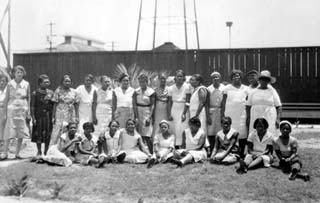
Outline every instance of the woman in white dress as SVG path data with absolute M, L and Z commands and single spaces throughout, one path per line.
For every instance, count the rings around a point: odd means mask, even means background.
M 10 140 L 17 138 L 17 143 L 15 155 L 15 158 L 21 159 L 21 156 L 19 155 L 23 139 L 24 138 L 30 137 L 30 130 L 27 124 L 31 120 L 30 109 L 30 102 L 31 98 L 30 87 L 29 82 L 25 81 L 24 78 L 26 74 L 25 70 L 23 66 L 18 65 L 14 67 L 12 71 L 15 78 L 9 82 L 7 86 L 6 95 L 3 103 L 4 109 L 4 114 L 7 117 L 4 132 L 4 151 L 3 155 L 0 159 L 7 159 L 8 155 L 8 149 Z
M 124 161 L 130 163 L 145 163 L 150 159 L 152 155 L 149 152 L 147 148 L 144 144 L 141 135 L 135 130 L 136 128 L 136 124 L 135 120 L 131 119 L 128 119 L 126 123 L 126 128 L 121 130 L 120 139 L 121 150 L 120 153 L 125 153 L 125 156 Z
M 208 140 L 210 145 L 210 149 L 209 154 L 211 154 L 215 143 L 215 137 L 217 134 L 221 129 L 221 106 L 223 95 L 223 90 L 225 86 L 224 85 L 220 83 L 221 75 L 217 72 L 213 72 L 211 75 L 212 84 L 207 88 L 208 91 L 210 96 L 209 97 L 208 107 L 209 109 L 209 116 L 207 117 L 208 125 Z
M 137 123 L 137 128 L 140 135 L 141 135 L 144 142 L 148 147 L 149 151 L 152 152 L 152 139 L 151 139 L 153 128 L 152 122 L 153 118 L 154 109 L 155 97 L 155 93 L 153 89 L 147 86 L 148 84 L 148 78 L 145 74 L 141 74 L 138 78 L 140 87 L 136 89 L 133 97 L 134 109 L 134 113 L 135 119 Z
M 183 132 L 182 145 L 182 149 L 177 150 L 174 154 L 174 158 L 172 158 L 173 163 L 180 167 L 182 167 L 186 164 L 194 162 L 196 163 L 203 160 L 207 159 L 207 153 L 205 149 L 206 138 L 206 134 L 204 132 L 201 128 L 201 123 L 198 117 L 193 117 L 189 120 L 188 125 L 189 123 L 189 128 L 185 129 Z
M 4 113 L 4 100 L 6 96 L 6 87 L 8 82 L 8 78 L 4 75 L 0 74 L 0 144 L 2 145 L 3 143 L 4 131 L 6 120 L 6 115 Z
M 114 91 L 112 101 L 112 108 L 115 113 L 114 115 L 114 119 L 116 119 L 120 124 L 120 128 L 125 128 L 126 126 L 126 121 L 131 118 L 133 118 L 133 98 L 134 90 L 129 84 L 129 77 L 127 74 L 123 74 L 119 77 L 120 87 L 115 88 Z
M 94 92 L 93 97 L 92 114 L 93 112 L 93 123 L 96 125 L 94 134 L 97 138 L 102 132 L 105 132 L 110 122 L 114 117 L 114 113 L 112 109 L 112 103 L 113 91 L 110 86 L 111 82 L 111 79 L 107 76 L 101 76 L 101 87 Z
M 172 131 L 175 136 L 176 136 L 175 145 L 176 148 L 180 148 L 182 144 L 182 134 L 184 129 L 188 128 L 189 110 L 191 91 L 191 87 L 189 84 L 185 83 L 185 74 L 183 70 L 178 70 L 177 72 L 176 70 L 175 80 L 175 84 L 169 87 L 168 90 L 169 99 L 168 108 L 168 120 L 171 121 Z
M 249 132 L 253 132 L 253 125 L 254 121 L 258 118 L 265 118 L 269 125 L 268 131 L 274 135 L 276 135 L 276 127 L 278 126 L 280 119 L 281 106 L 282 106 L 279 95 L 274 88 L 271 88 L 269 84 L 275 82 L 275 78 L 271 76 L 270 71 L 265 70 L 260 73 L 259 80 L 260 85 L 249 95 L 247 103 L 247 110 L 248 118 L 247 118 L 250 122 Z
M 89 74 L 85 76 L 84 80 L 84 84 L 77 87 L 76 91 L 78 95 L 79 101 L 79 109 L 78 107 L 79 115 L 79 123 L 78 130 L 81 132 L 83 132 L 82 125 L 87 122 L 92 122 L 92 117 L 93 113 L 92 111 L 93 95 L 96 89 L 94 85 L 92 84 L 94 81 L 94 77 L 90 74 Z
M 239 134 L 239 152 L 241 157 L 244 157 L 244 152 L 246 145 L 247 136 L 246 117 L 246 100 L 248 96 L 248 87 L 242 84 L 242 79 L 243 75 L 241 70 L 233 70 L 230 75 L 230 79 L 232 80 L 232 83 L 227 85 L 223 90 L 222 111 L 222 117 L 231 117 L 232 121 L 232 128 L 236 130 Z

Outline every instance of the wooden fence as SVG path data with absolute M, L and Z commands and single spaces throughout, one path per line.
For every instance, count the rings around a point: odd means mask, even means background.
M 250 70 L 254 69 L 259 71 L 267 69 L 278 79 L 274 86 L 278 91 L 283 102 L 292 103 L 320 103 L 320 83 L 319 72 L 320 62 L 319 53 L 320 47 L 290 47 L 286 48 L 235 49 L 187 50 L 189 51 L 181 50 L 172 52 L 132 51 L 106 52 L 96 52 L 34 53 L 14 54 L 14 65 L 22 65 L 26 68 L 27 74 L 26 79 L 30 81 L 32 89 L 36 88 L 38 75 L 45 73 L 50 76 L 52 83 L 52 89 L 55 89 L 59 84 L 63 74 L 70 74 L 76 86 L 82 83 L 84 75 L 90 73 L 97 76 L 104 74 L 111 76 L 117 64 L 122 63 L 127 67 L 135 63 L 143 68 L 157 71 L 164 70 L 175 72 L 174 71 L 181 68 L 185 70 L 187 74 L 198 73 L 202 74 L 206 81 L 206 85 L 210 83 L 210 73 L 213 71 L 219 71 L 222 75 L 224 81 L 230 81 L 228 73 L 233 69 L 240 69 L 245 73 Z M 247 83 L 246 77 L 243 83 Z

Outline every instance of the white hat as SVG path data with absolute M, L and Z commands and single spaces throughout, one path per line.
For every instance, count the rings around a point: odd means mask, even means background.
M 265 70 L 261 71 L 261 72 L 258 78 L 259 79 L 264 78 L 268 78 L 269 79 L 271 84 L 275 83 L 276 82 L 276 78 L 272 77 L 270 71 L 266 70 Z

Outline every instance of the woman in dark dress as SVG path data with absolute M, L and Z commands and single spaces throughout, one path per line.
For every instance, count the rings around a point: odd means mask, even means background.
M 53 95 L 53 91 L 48 89 L 47 89 L 50 84 L 49 76 L 45 75 L 40 75 L 38 81 L 39 88 L 32 93 L 32 102 L 31 107 L 33 124 L 32 137 L 31 141 L 36 143 L 38 152 L 37 151 L 37 156 L 42 156 L 41 145 L 43 142 L 45 145 L 44 151 L 44 155 L 46 155 L 48 150 L 51 136 L 52 128 L 52 122 L 53 100 L 52 102 Z

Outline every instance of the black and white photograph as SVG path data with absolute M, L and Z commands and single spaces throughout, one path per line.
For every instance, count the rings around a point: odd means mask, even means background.
M 7 203 L 180 203 L 216 202 L 221 203 L 300 203 L 320 202 L 320 2 L 315 0 L 90 0 L 0 0 L 0 202 Z

